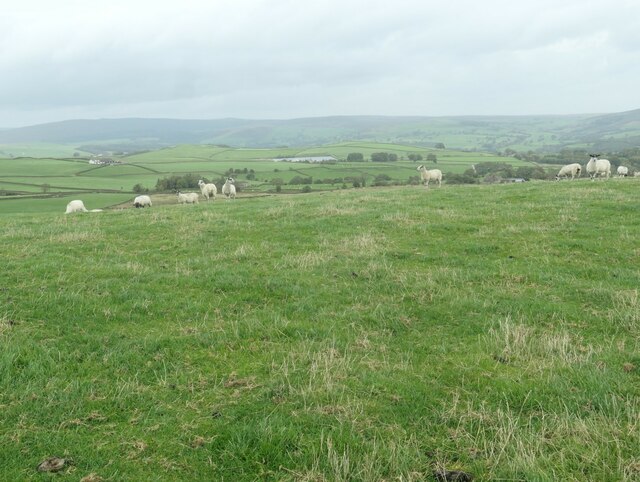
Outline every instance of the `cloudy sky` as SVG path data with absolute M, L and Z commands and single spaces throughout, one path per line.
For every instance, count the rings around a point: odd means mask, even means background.
M 0 16 L 0 128 L 75 118 L 136 117 L 207 118 L 288 118 L 333 115 L 457 115 L 609 113 L 640 108 L 640 0 L 329 0 L 305 2 L 297 0 L 22 0 L 3 3 Z

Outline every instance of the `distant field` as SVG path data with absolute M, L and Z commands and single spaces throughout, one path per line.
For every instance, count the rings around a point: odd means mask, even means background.
M 331 145 L 300 149 L 245 149 L 200 145 L 184 145 L 120 158 L 122 164 L 103 166 L 90 165 L 86 159 L 68 158 L 24 158 L 0 159 L 0 191 L 10 195 L 0 196 L 0 213 L 18 211 L 22 196 L 30 196 L 24 200 L 26 211 L 51 210 L 50 202 L 59 210 L 60 195 L 77 192 L 84 197 L 86 192 L 95 193 L 97 207 L 103 208 L 112 205 L 112 194 L 117 193 L 126 198 L 134 197 L 133 187 L 138 184 L 152 190 L 160 178 L 191 173 L 209 179 L 221 179 L 229 169 L 246 169 L 254 179 L 247 179 L 247 174 L 234 175 L 247 192 L 269 192 L 275 189 L 274 180 L 284 182 L 285 191 L 299 191 L 303 186 L 285 186 L 295 176 L 311 177 L 315 180 L 342 178 L 350 176 L 362 177 L 369 186 L 377 175 L 386 175 L 394 181 L 404 183 L 417 175 L 416 166 L 421 163 L 431 168 L 438 168 L 447 173 L 461 173 L 474 164 L 489 161 L 508 162 L 515 167 L 528 164 L 523 161 L 483 153 L 424 148 L 392 144 L 350 142 Z M 354 163 L 318 164 L 283 162 L 273 162 L 274 158 L 285 156 L 331 155 L 344 160 L 351 152 L 361 152 L 367 160 L 374 152 L 387 152 L 397 154 L 400 161 L 389 163 L 358 162 Z M 435 155 L 438 162 L 412 162 L 407 159 L 410 154 Z M 313 189 L 335 189 L 342 185 L 316 184 Z M 100 201 L 101 193 L 111 193 Z
M 82 155 L 89 155 L 89 153 L 83 151 L 72 145 L 48 143 L 39 143 L 35 142 L 27 144 L 18 144 L 4 145 L 0 143 L 0 158 L 19 157 L 71 157 L 75 154 Z
M 434 471 L 464 471 L 479 481 L 640 481 L 640 272 L 639 180 L 631 180 L 453 186 L 429 190 L 416 186 L 340 190 L 296 196 L 263 196 L 191 206 L 168 205 L 72 215 L 62 214 L 64 200 L 50 213 L 7 213 L 0 217 L 2 276 L 0 298 L 0 479 L 10 481 L 45 480 L 201 481 L 435 481 Z M 67 460 L 60 474 L 37 473 L 37 464 L 52 456 Z M 119 194 L 83 194 L 89 208 L 117 201 Z

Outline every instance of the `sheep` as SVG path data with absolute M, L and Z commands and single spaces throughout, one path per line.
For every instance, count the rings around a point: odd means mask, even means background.
M 599 175 L 604 177 L 609 178 L 611 174 L 611 165 L 609 160 L 605 159 L 599 159 L 599 154 L 590 154 L 590 159 L 586 166 L 586 172 L 590 175 L 592 182 Z
M 572 163 L 562 167 L 556 176 L 556 180 L 559 181 L 563 177 L 568 178 L 570 175 L 572 180 L 575 178 L 580 176 L 582 168 L 580 164 L 576 163 Z
M 634 177 L 640 177 L 640 171 L 637 171 L 634 173 Z
M 235 182 L 233 178 L 230 177 L 226 179 L 225 183 L 222 188 L 222 192 L 226 197 L 228 199 L 235 199 L 236 195 L 236 189 L 234 183 Z
M 65 214 L 73 213 L 78 212 L 88 212 L 88 211 L 85 207 L 83 201 L 79 200 L 72 200 L 67 204 Z
M 179 191 L 177 191 L 178 203 L 181 204 L 199 204 L 198 194 L 196 193 L 182 193 Z
M 198 185 L 204 198 L 208 201 L 211 196 L 215 202 L 217 192 L 217 188 L 215 184 L 211 183 L 206 183 L 202 180 L 198 180 Z
M 438 187 L 441 187 L 442 173 L 439 169 L 427 170 L 423 165 L 419 165 L 417 169 L 421 173 L 421 177 L 423 181 L 426 188 L 428 188 L 430 180 L 438 181 Z
M 629 173 L 629 169 L 625 166 L 618 166 L 617 169 L 617 173 L 618 177 L 627 177 Z
M 150 197 L 147 195 L 141 195 L 136 197 L 135 198 L 133 204 L 136 208 L 152 207 L 152 203 Z

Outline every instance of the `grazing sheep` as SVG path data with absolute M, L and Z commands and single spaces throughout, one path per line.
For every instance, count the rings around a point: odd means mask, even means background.
M 590 154 L 590 159 L 586 166 L 586 172 L 590 175 L 592 182 L 598 176 L 604 176 L 605 178 L 609 178 L 611 174 L 611 165 L 609 160 L 605 159 L 599 159 L 599 154 Z
M 421 177 L 423 181 L 426 188 L 428 188 L 430 180 L 438 181 L 438 187 L 441 187 L 442 173 L 439 169 L 427 170 L 423 165 L 419 165 L 417 169 L 421 173 Z
M 556 176 L 556 180 L 559 181 L 563 177 L 568 178 L 570 175 L 572 180 L 575 178 L 580 176 L 582 168 L 580 164 L 576 163 L 572 163 L 562 167 Z
M 182 193 L 179 191 L 177 191 L 178 203 L 181 204 L 199 204 L 198 194 L 196 193 Z
M 215 201 L 217 193 L 217 188 L 215 184 L 211 183 L 206 183 L 202 180 L 199 180 L 198 183 L 202 194 L 204 198 L 208 201 L 210 197 Z
M 629 173 L 629 169 L 625 166 L 618 166 L 617 171 L 618 178 L 619 177 L 627 177 Z
M 640 177 L 640 171 L 637 171 L 634 173 L 634 177 Z
M 235 199 L 236 195 L 236 189 L 234 183 L 235 182 L 233 178 L 230 177 L 226 179 L 225 183 L 222 188 L 222 192 L 226 197 L 228 199 Z
M 83 201 L 79 200 L 74 200 L 72 201 L 71 201 L 67 204 L 65 214 L 73 213 L 78 212 L 88 212 L 88 211 L 85 207 Z
M 133 203 L 136 208 L 152 207 L 152 203 L 150 197 L 147 195 L 140 195 L 135 198 Z

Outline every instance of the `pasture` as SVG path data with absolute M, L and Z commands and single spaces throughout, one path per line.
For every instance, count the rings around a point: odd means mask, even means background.
M 637 180 L 626 182 L 575 182 L 443 187 L 427 191 L 419 186 L 341 190 L 297 196 L 263 196 L 191 206 L 165 205 L 143 210 L 118 210 L 65 216 L 60 209 L 53 213 L 5 213 L 0 219 L 4 266 L 0 294 L 0 472 L 5 480 L 50 480 L 35 469 L 47 457 L 65 458 L 59 480 L 287 480 L 304 481 L 434 480 L 434 470 L 462 470 L 479 480 L 614 481 L 640 479 L 640 345 L 640 218 Z
M 69 200 L 88 195 L 99 196 L 95 208 L 108 208 L 134 197 L 133 187 L 138 184 L 148 189 L 154 189 L 158 179 L 191 173 L 211 180 L 222 178 L 229 169 L 247 171 L 233 176 L 241 183 L 246 193 L 264 193 L 275 192 L 277 183 L 284 183 L 286 192 L 301 192 L 302 185 L 286 186 L 295 177 L 311 178 L 315 181 L 351 177 L 363 178 L 369 186 L 378 175 L 386 175 L 393 181 L 404 183 L 418 175 L 415 169 L 421 162 L 430 168 L 437 167 L 445 173 L 445 183 L 447 172 L 461 173 L 474 164 L 489 161 L 510 162 L 514 167 L 530 164 L 511 158 L 503 158 L 484 153 L 456 151 L 387 144 L 353 142 L 305 149 L 245 149 L 200 145 L 186 145 L 117 158 L 122 164 L 104 165 L 90 165 L 87 159 L 69 158 L 26 158 L 0 159 L 0 214 L 7 212 L 19 212 L 23 205 L 25 211 L 57 211 Z M 388 152 L 398 155 L 399 162 L 339 162 L 335 164 L 318 164 L 283 162 L 273 162 L 274 158 L 284 156 L 332 155 L 339 159 L 345 159 L 350 152 L 361 152 L 367 159 L 373 152 Z M 340 188 L 344 184 L 351 188 L 351 183 L 313 183 L 314 190 L 331 190 Z M 437 163 L 423 161 L 413 162 L 408 160 L 409 154 L 436 155 Z M 113 203 L 116 193 L 118 202 Z

